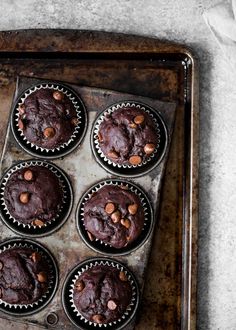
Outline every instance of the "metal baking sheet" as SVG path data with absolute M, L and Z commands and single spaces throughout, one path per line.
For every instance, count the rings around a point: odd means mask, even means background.
M 197 61 L 190 50 L 184 46 L 149 38 L 119 34 L 89 31 L 57 30 L 24 30 L 26 31 L 0 32 L 0 95 L 1 99 L 0 110 L 0 143 L 3 145 L 15 83 L 16 75 L 36 76 L 48 79 L 62 80 L 80 85 L 95 86 L 167 101 L 178 103 L 173 138 L 163 185 L 162 198 L 158 226 L 156 226 L 143 294 L 142 305 L 136 329 L 181 329 L 194 329 L 196 324 L 196 284 L 197 252 L 198 178 L 198 74 Z M 19 329 L 25 329 L 25 327 L 18 324 Z M 2 320 L 2 325 L 10 324 Z

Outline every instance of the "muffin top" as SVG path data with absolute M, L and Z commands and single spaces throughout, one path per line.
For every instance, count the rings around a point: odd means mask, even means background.
M 100 266 L 95 266 L 84 272 L 79 277 L 75 284 L 73 299 L 74 299 L 74 303 L 80 313 L 88 320 L 97 323 L 108 323 L 119 319 L 123 315 L 131 301 L 132 295 L 132 289 L 125 273 L 112 266 L 106 266 L 98 265 Z
M 20 114 L 18 124 L 19 129 L 23 131 L 25 138 L 33 144 L 40 147 L 48 149 L 53 149 L 69 141 L 78 123 L 77 113 L 72 102 L 68 97 L 68 96 L 61 92 L 53 89 L 45 88 L 47 89 L 42 88 L 28 95 L 19 109 Z
M 29 248 L 13 248 L 0 253 L 0 298 L 4 301 L 10 304 L 30 304 L 40 299 L 47 289 L 48 273 L 48 266 L 39 253 Z
M 144 211 L 139 196 L 130 190 L 126 190 L 126 186 L 109 185 L 105 185 L 96 192 L 92 196 L 85 204 L 84 211 L 84 224 L 90 238 L 91 240 L 95 237 L 104 242 L 116 248 L 121 248 L 134 241 L 141 233 L 144 223 Z
M 121 164 L 136 165 L 140 164 L 148 158 L 154 151 L 158 143 L 158 137 L 154 121 L 150 115 L 141 109 L 134 107 L 124 107 L 124 108 L 116 110 L 110 114 L 105 116 L 104 120 L 101 123 L 99 128 L 98 137 L 99 145 L 104 155 L 114 163 Z
M 40 226 L 55 217 L 62 203 L 63 192 L 57 176 L 52 171 L 45 167 L 36 165 L 38 166 L 30 166 L 16 171 L 11 175 L 6 184 L 4 191 L 4 199 L 9 212 L 15 219 L 23 223 L 27 224 L 31 223 Z

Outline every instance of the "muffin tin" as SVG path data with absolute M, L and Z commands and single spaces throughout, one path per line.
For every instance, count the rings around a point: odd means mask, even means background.
M 76 265 L 82 261 L 86 262 L 87 258 L 99 256 L 99 253 L 115 257 L 116 262 L 122 261 L 135 275 L 139 288 L 143 287 L 145 270 L 150 250 L 153 229 L 156 222 L 162 181 L 173 129 L 176 105 L 172 103 L 162 102 L 144 97 L 89 87 L 82 87 L 66 83 L 68 87 L 80 96 L 88 112 L 88 129 L 82 144 L 64 158 L 55 158 L 53 164 L 62 169 L 70 179 L 74 196 L 74 201 L 71 215 L 61 228 L 51 235 L 41 239 L 55 255 L 58 262 L 61 280 L 56 296 L 46 309 L 26 320 L 36 322 L 42 325 L 51 326 L 48 321 L 52 316 L 59 329 L 65 326 L 69 329 L 73 329 L 72 325 L 66 317 L 60 307 L 62 284 L 68 277 L 68 272 Z M 162 119 L 166 136 L 162 155 L 155 165 L 148 169 L 144 169 L 135 175 L 135 180 L 131 175 L 117 172 L 115 177 L 111 177 L 109 173 L 100 165 L 94 157 L 89 143 L 93 124 L 100 112 L 112 105 L 126 100 L 131 100 L 140 104 L 144 104 L 151 109 L 157 109 L 156 116 Z M 145 228 L 137 242 L 129 248 L 119 252 L 111 249 L 88 244 L 83 234 L 83 228 L 78 226 L 81 238 L 76 229 L 77 218 L 80 208 L 79 199 L 100 180 L 106 180 L 114 182 L 122 182 L 135 187 L 141 187 L 141 191 L 148 207 L 148 218 L 150 222 Z M 14 134 L 9 128 L 3 153 L 9 157 L 3 157 L 1 170 L 5 171 L 10 167 L 14 165 L 17 160 L 28 160 L 29 156 L 25 149 L 17 143 L 18 139 L 14 139 Z M 19 77 L 17 81 L 15 100 L 26 90 L 32 86 L 51 83 L 45 80 L 23 77 Z M 126 329 L 132 329 L 135 321 L 133 317 L 124 325 Z M 3 238 L 13 234 L 3 226 Z M 64 306 L 68 305 L 69 297 L 64 296 L 63 300 Z M 13 101 L 13 114 L 15 107 L 16 101 Z M 127 176 L 125 180 L 117 176 Z M 154 212 L 150 205 L 155 205 Z M 133 180 L 127 181 L 127 177 Z

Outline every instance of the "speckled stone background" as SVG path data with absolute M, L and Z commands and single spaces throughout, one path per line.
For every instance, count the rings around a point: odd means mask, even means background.
M 186 44 L 192 47 L 200 62 L 200 198 L 198 295 L 198 329 L 227 330 L 236 330 L 236 325 L 236 230 L 236 156 L 234 152 L 236 143 L 236 90 L 235 77 L 236 73 L 232 71 L 202 17 L 202 12 L 220 1 L 218 0 L 118 0 L 107 1 L 97 0 L 40 0 L 0 0 L 0 30 L 5 30 L 27 28 L 65 28 L 102 30 L 150 36 Z M 7 323 L 1 322 L 0 329 L 17 329 Z M 17 326 L 18 330 L 22 328 Z

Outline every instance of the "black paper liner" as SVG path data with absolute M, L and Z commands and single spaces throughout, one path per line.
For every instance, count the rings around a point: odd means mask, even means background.
M 97 257 L 88 259 L 80 263 L 73 268 L 67 276 L 63 285 L 62 294 L 62 302 L 65 312 L 67 316 L 74 325 L 78 328 L 84 330 L 104 329 L 119 330 L 124 329 L 128 324 L 134 320 L 139 304 L 140 300 L 140 296 L 139 289 L 137 281 L 135 277 L 132 273 L 125 265 L 121 263 L 116 260 L 108 258 Z M 83 317 L 81 317 L 75 309 L 71 300 L 71 291 L 74 285 L 74 279 L 78 273 L 98 265 L 106 265 L 110 266 L 115 267 L 120 270 L 125 272 L 131 285 L 132 289 L 132 303 L 127 312 L 117 321 L 104 324 L 100 324 L 88 321 Z
M 14 136 L 19 145 L 28 153 L 34 156 L 39 157 L 46 159 L 54 159 L 65 156 L 74 150 L 81 142 L 85 135 L 87 127 L 87 112 L 83 103 L 81 99 L 74 90 L 67 85 L 51 81 L 46 81 L 48 82 L 35 84 L 28 88 L 22 93 L 18 96 L 12 108 L 11 115 L 11 128 Z M 72 103 L 76 103 L 76 107 L 77 117 L 79 119 L 79 123 L 71 137 L 70 141 L 67 142 L 53 149 L 48 149 L 41 147 L 35 145 L 29 141 L 27 139 L 19 128 L 18 125 L 18 121 L 19 113 L 18 108 L 24 98 L 26 97 L 36 90 L 42 88 L 48 88 L 56 90 L 63 91 L 66 95 L 70 95 L 71 100 L 73 99 Z
M 4 251 L 13 248 L 21 247 L 24 248 L 31 248 L 37 252 L 39 252 L 49 265 L 49 269 L 50 273 L 48 274 L 49 282 L 48 288 L 45 294 L 38 301 L 31 304 L 25 305 L 13 304 L 9 304 L 0 299 L 0 311 L 1 311 L 12 316 L 25 316 L 34 314 L 38 312 L 47 306 L 54 296 L 57 290 L 59 277 L 57 264 L 54 257 L 48 249 L 39 243 L 32 240 L 20 238 L 13 238 L 0 243 L 0 251 Z
M 146 174 L 152 170 L 159 165 L 163 158 L 167 148 L 168 142 L 168 134 L 166 126 L 163 119 L 158 111 L 147 105 L 143 103 L 131 100 L 127 100 L 113 104 L 100 113 L 95 120 L 92 127 L 90 139 L 91 147 L 94 156 L 96 161 L 105 169 L 110 173 L 124 177 L 137 177 Z M 118 164 L 113 162 L 105 156 L 101 150 L 97 141 L 98 137 L 97 135 L 99 128 L 100 123 L 102 122 L 106 115 L 128 106 L 131 107 L 136 107 L 142 110 L 150 115 L 153 119 L 157 128 L 157 134 L 161 136 L 158 145 L 158 147 L 153 154 L 148 157 L 146 161 L 144 161 L 140 164 L 136 165 Z
M 1 218 L 6 225 L 12 230 L 18 234 L 27 236 L 28 237 L 41 237 L 46 236 L 51 234 L 60 228 L 66 221 L 71 211 L 73 204 L 73 193 L 71 184 L 69 180 L 63 170 L 62 170 L 54 164 L 41 160 L 33 160 L 23 161 L 18 163 L 9 168 L 6 172 L 2 177 L 0 181 L 0 214 Z M 55 218 L 55 219 L 45 222 L 45 225 L 41 227 L 38 227 L 31 224 L 24 224 L 17 220 L 10 214 L 4 201 L 4 191 L 6 183 L 6 180 L 10 173 L 11 173 L 28 166 L 43 166 L 47 168 L 53 172 L 57 176 L 62 187 L 63 193 L 63 199 L 60 210 Z
M 115 255 L 119 256 L 128 254 L 134 251 L 139 248 L 145 243 L 153 229 L 154 223 L 153 210 L 149 199 L 144 191 L 138 186 L 132 182 L 120 179 L 109 179 L 103 180 L 97 183 L 88 189 L 81 198 L 78 204 L 76 212 L 76 223 L 77 229 L 81 237 L 85 243 L 90 248 L 95 251 L 106 255 L 115 256 Z M 143 229 L 138 238 L 126 246 L 122 248 L 115 248 L 106 243 L 103 242 L 95 238 L 92 242 L 89 238 L 83 220 L 83 206 L 85 202 L 89 199 L 89 195 L 98 190 L 106 184 L 116 185 L 121 186 L 121 185 L 129 187 L 127 188 L 134 192 L 139 196 L 144 209 L 145 216 Z

